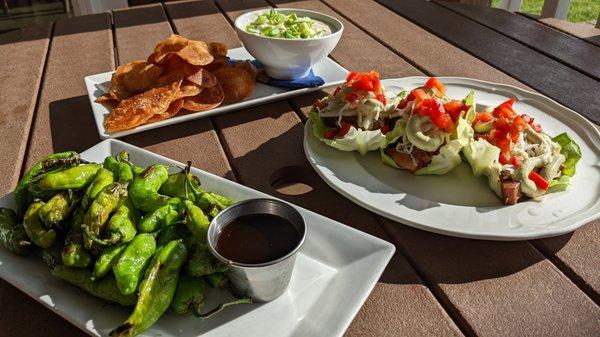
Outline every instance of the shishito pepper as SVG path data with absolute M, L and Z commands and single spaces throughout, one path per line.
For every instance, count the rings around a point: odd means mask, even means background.
M 104 239 L 93 237 L 93 241 L 103 245 L 112 245 L 130 242 L 136 236 L 137 232 L 136 225 L 139 218 L 139 214 L 128 198 L 126 198 L 123 204 L 118 207 L 109 220 L 104 235 Z
M 143 171 L 143 169 L 132 165 L 129 160 L 129 155 L 127 151 L 123 150 L 120 153 L 113 157 L 113 156 L 106 157 L 103 164 L 104 168 L 110 170 L 113 174 L 116 181 L 123 182 L 129 181 Z
M 142 232 L 149 233 L 159 230 L 164 227 L 170 226 L 179 220 L 179 213 L 176 204 L 167 204 L 169 205 L 162 206 L 144 216 L 138 225 L 138 229 Z
M 181 267 L 185 261 L 187 254 L 187 249 L 182 240 L 175 240 L 170 242 L 156 253 L 146 272 L 143 280 L 140 286 L 137 303 L 133 312 L 129 318 L 122 324 L 111 332 L 110 336 L 117 336 L 121 337 L 138 335 L 152 326 L 169 307 L 173 299 L 177 286 Z
M 137 300 L 136 294 L 123 295 L 117 287 L 115 279 L 112 277 L 107 277 L 95 282 L 90 281 L 91 274 L 89 270 L 85 269 L 66 267 L 68 266 L 58 265 L 51 271 L 52 275 L 67 282 L 77 286 L 83 289 L 89 293 L 104 300 L 117 303 L 126 306 L 131 306 L 135 304 Z
M 67 167 L 80 164 L 80 157 L 76 152 L 68 151 L 67 152 L 63 152 L 52 154 L 37 162 L 24 174 L 14 191 L 17 212 L 19 215 L 23 215 L 29 204 L 33 201 L 33 197 L 29 194 L 29 186 L 36 177 L 43 173 L 55 170 L 63 167 Z
M 196 277 L 207 276 L 215 273 L 227 271 L 229 267 L 227 264 L 222 262 L 215 258 L 205 244 L 197 242 L 195 238 L 191 237 L 186 239 L 186 244 L 189 249 L 189 258 L 186 264 L 186 273 L 191 276 Z
M 44 174 L 35 182 L 35 187 L 42 191 L 51 191 L 71 189 L 82 189 L 92 182 L 97 172 L 102 166 L 98 164 L 86 164 L 82 165 L 76 166 L 61 171 Z
M 7 208 L 0 208 L 0 241 L 8 250 L 17 255 L 27 255 L 31 247 L 31 242 L 28 237 L 22 224 L 18 222 L 15 212 Z
M 113 272 L 117 281 L 117 285 L 122 294 L 131 294 L 135 292 L 142 277 L 145 269 L 156 250 L 156 240 L 151 234 L 143 233 L 136 236 L 128 245 L 119 257 L 116 263 L 113 267 Z
M 82 208 L 87 209 L 100 192 L 107 186 L 111 185 L 114 181 L 113 174 L 112 172 L 101 167 L 97 172 L 91 184 L 87 188 L 82 200 Z
M 40 208 L 39 212 L 40 218 L 45 225 L 49 228 L 58 227 L 64 220 L 68 218 L 74 206 L 78 203 L 79 197 L 72 193 L 59 193 L 54 196 Z
M 177 314 L 200 313 L 205 305 L 204 297 L 206 285 L 204 279 L 200 277 L 191 277 L 184 274 L 181 274 L 179 279 L 174 297 L 171 303 L 171 307 Z
M 45 228 L 39 216 L 39 212 L 40 208 L 44 205 L 44 202 L 38 201 L 34 201 L 29 207 L 25 213 L 23 220 L 23 225 L 26 233 L 29 238 L 35 244 L 43 248 L 49 248 L 53 244 L 56 239 L 56 233 L 54 229 L 49 229 Z
M 124 244 L 122 245 L 118 245 L 112 246 L 103 250 L 96 260 L 91 277 L 91 280 L 94 281 L 101 278 L 110 272 L 123 251 L 128 246 Z
M 188 199 L 194 202 L 196 197 L 195 195 L 201 191 L 200 186 L 200 182 L 197 177 L 190 173 L 191 166 L 191 162 L 188 162 L 186 167 L 180 172 L 169 175 L 166 181 L 160 186 L 159 193 L 172 197 L 176 197 L 183 200 Z
M 158 192 L 161 186 L 168 178 L 168 170 L 166 166 L 161 164 L 157 164 L 149 167 L 138 176 L 132 180 L 129 189 L 129 194 L 132 202 L 136 208 L 146 212 L 151 212 L 158 208 L 170 203 L 171 198 Z
M 90 252 L 85 249 L 83 245 L 83 235 L 82 226 L 84 214 L 82 208 L 80 208 L 75 213 L 71 221 L 70 227 L 65 239 L 65 243 L 62 249 L 61 256 L 62 263 L 67 266 L 81 268 L 87 267 L 91 263 L 92 259 Z
M 92 203 L 86 213 L 82 227 L 84 232 L 84 244 L 86 249 L 91 249 L 95 240 L 98 239 L 106 226 L 106 223 L 110 215 L 122 202 L 127 196 L 127 184 L 113 183 L 103 189 Z
M 202 243 L 206 243 L 207 239 L 207 233 L 210 222 L 208 218 L 201 209 L 192 202 L 186 199 L 182 204 L 182 216 L 187 227 L 192 234 L 198 242 Z

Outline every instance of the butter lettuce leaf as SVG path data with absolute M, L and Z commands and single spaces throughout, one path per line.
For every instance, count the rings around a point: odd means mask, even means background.
M 581 159 L 582 155 L 580 148 L 576 142 L 565 132 L 556 136 L 552 140 L 558 143 L 561 147 L 561 152 L 566 158 L 563 164 L 563 168 L 562 173 L 567 176 L 571 176 L 575 175 L 577 162 Z
M 463 146 L 458 140 L 451 140 L 444 145 L 439 149 L 439 153 L 435 155 L 427 166 L 420 169 L 415 172 L 416 175 L 439 175 L 444 174 L 450 171 L 461 163 L 460 152 Z
M 385 142 L 386 138 L 380 130 L 371 130 L 373 131 L 359 130 L 352 126 L 348 132 L 344 137 L 331 139 L 327 139 L 323 137 L 326 131 L 332 128 L 325 125 L 324 120 L 314 111 L 309 112 L 309 118 L 313 126 L 313 135 L 326 144 L 342 151 L 357 151 L 363 155 L 370 151 L 378 150 Z
M 474 141 L 462 148 L 462 152 L 464 157 L 470 165 L 473 173 L 476 177 L 483 176 L 487 176 L 490 188 L 499 196 L 501 196 L 500 176 L 501 166 L 498 161 L 500 149 L 482 138 Z

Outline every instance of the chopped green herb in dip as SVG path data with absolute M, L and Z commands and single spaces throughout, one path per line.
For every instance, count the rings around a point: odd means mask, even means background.
M 293 12 L 287 15 L 272 9 L 269 12 L 259 15 L 255 21 L 246 26 L 246 31 L 250 33 L 269 37 L 293 39 L 304 39 L 324 36 L 331 34 L 331 28 L 326 24 L 320 21 L 306 17 L 299 17 Z

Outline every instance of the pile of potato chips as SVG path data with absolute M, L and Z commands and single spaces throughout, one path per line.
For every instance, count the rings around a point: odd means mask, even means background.
M 119 66 L 112 76 L 109 92 L 98 98 L 97 102 L 105 104 L 113 108 L 103 123 L 107 133 L 112 133 L 136 127 L 143 124 L 157 122 L 181 114 L 204 111 L 215 108 L 224 103 L 234 103 L 242 100 L 254 92 L 257 70 L 248 62 L 237 63 L 233 66 L 228 63 L 226 46 L 217 42 L 206 43 L 202 41 L 190 40 L 178 35 L 171 35 L 167 40 L 159 42 L 147 60 L 138 60 Z

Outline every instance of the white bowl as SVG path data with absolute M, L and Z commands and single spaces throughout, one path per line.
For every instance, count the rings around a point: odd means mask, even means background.
M 343 31 L 343 25 L 339 20 L 324 14 L 307 10 L 284 8 L 278 8 L 277 11 L 286 14 L 294 12 L 300 17 L 309 17 L 330 25 L 332 33 L 325 36 L 306 39 L 291 39 L 267 37 L 247 32 L 245 28 L 248 24 L 256 20 L 257 16 L 272 9 L 268 8 L 246 13 L 238 17 L 235 21 L 236 32 L 250 54 L 264 65 L 266 73 L 272 78 L 288 80 L 305 77 L 309 73 L 311 66 L 325 58 L 336 46 Z

